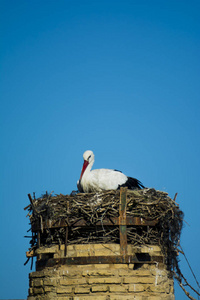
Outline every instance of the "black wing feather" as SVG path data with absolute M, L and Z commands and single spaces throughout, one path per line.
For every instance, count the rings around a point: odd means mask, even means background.
M 118 188 L 123 187 L 129 187 L 127 188 L 133 190 L 136 189 L 140 189 L 145 188 L 143 184 L 138 180 L 134 178 L 130 177 L 128 177 L 128 179 L 124 184 L 119 186 Z
M 78 187 L 79 192 L 83 193 L 84 191 L 81 184 L 81 183 L 80 179 L 77 184 L 77 189 Z

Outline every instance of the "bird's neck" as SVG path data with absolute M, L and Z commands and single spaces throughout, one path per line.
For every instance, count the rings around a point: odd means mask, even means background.
M 84 172 L 82 177 L 81 180 L 83 179 L 83 181 L 85 177 L 86 178 L 90 172 L 93 165 L 94 161 L 90 163 L 89 163 L 87 167 Z

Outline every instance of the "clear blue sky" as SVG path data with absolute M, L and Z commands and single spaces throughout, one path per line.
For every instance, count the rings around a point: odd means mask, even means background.
M 28 289 L 28 275 L 30 271 L 30 265 L 22 266 L 26 259 L 25 254 L 29 246 L 29 241 L 23 237 L 29 228 L 29 221 L 23 208 L 29 204 L 27 194 L 34 192 L 39 196 L 46 191 L 67 194 L 76 189 L 76 183 L 79 178 L 83 160 L 82 155 L 84 151 L 90 149 L 94 151 L 96 160 L 93 168 L 111 168 L 122 170 L 126 175 L 138 178 L 145 186 L 168 192 L 171 198 L 178 192 L 177 201 L 185 214 L 185 222 L 181 242 L 183 248 L 199 281 L 200 279 L 200 258 L 199 254 L 200 240 L 200 196 L 199 192 L 200 164 L 200 54 L 200 0 L 170 0 L 92 1 L 60 0 L 54 1 L 0 0 L 1 41 L 0 64 L 1 77 L 0 88 L 1 106 L 0 115 L 1 129 L 0 228 L 1 234 L 0 277 L 0 298 L 26 298 Z M 180 265 L 183 273 L 192 285 L 196 286 L 192 276 L 182 256 Z M 176 284 L 176 300 L 188 299 Z

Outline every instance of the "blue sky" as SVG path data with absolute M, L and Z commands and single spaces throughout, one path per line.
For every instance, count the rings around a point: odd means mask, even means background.
M 0 112 L 1 132 L 0 224 L 1 238 L 1 278 L 0 299 L 27 298 L 30 265 L 23 266 L 29 241 L 23 237 L 29 228 L 29 222 L 23 208 L 29 204 L 27 194 L 35 192 L 37 197 L 46 191 L 67 194 L 76 189 L 76 183 L 79 178 L 83 160 L 82 155 L 85 150 L 92 149 L 96 158 L 94 168 L 111 168 L 122 170 L 126 175 L 138 178 L 145 186 L 168 192 L 171 198 L 178 192 L 177 201 L 185 214 L 185 225 L 182 233 L 181 244 L 199 281 L 200 279 L 200 260 L 199 256 L 200 238 L 199 198 L 200 140 L 200 101 L 199 97 L 200 67 L 200 2 L 192 0 L 144 1 L 127 0 L 119 1 L 74 1 L 66 0 L 50 1 L 0 0 L 1 39 L 0 68 L 1 75 L 0 88 L 1 108 Z M 196 288 L 195 282 L 183 257 L 180 257 L 181 270 L 190 283 Z M 175 284 L 176 299 L 187 299 L 180 288 Z

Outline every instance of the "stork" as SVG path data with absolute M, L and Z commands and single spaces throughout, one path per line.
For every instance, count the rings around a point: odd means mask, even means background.
M 89 193 L 90 192 L 98 192 L 104 190 L 110 190 L 114 189 L 114 190 L 118 189 L 122 186 L 124 187 L 128 187 L 128 189 L 139 189 L 144 188 L 143 184 L 138 180 L 134 178 L 130 177 L 128 177 L 120 171 L 108 169 L 98 169 L 90 171 L 94 163 L 94 155 L 92 151 L 88 150 L 84 152 L 83 157 L 84 161 L 81 173 L 80 178 L 77 183 L 78 190 L 81 192 Z

